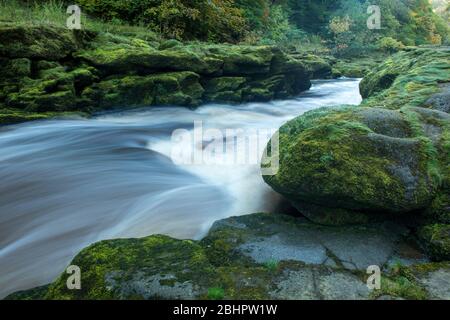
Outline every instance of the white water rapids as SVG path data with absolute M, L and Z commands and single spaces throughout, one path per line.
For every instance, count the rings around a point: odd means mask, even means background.
M 179 128 L 191 130 L 195 121 L 202 120 L 205 127 L 221 129 L 234 128 L 278 128 L 287 121 L 311 109 L 340 104 L 359 104 L 361 100 L 358 88 L 359 80 L 341 79 L 314 82 L 311 90 L 294 99 L 264 103 L 251 103 L 237 106 L 223 105 L 205 105 L 194 110 L 178 107 L 155 107 L 131 111 L 105 114 L 90 119 L 39 121 L 10 126 L 0 127 L 0 299 L 12 292 L 49 283 L 62 272 L 76 253 L 91 243 L 105 239 L 165 234 L 178 238 L 202 238 L 214 221 L 231 216 L 272 210 L 279 204 L 279 198 L 262 180 L 258 165 L 218 166 L 177 166 L 170 159 L 172 131 Z

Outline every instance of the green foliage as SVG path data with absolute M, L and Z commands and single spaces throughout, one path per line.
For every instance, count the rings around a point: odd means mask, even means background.
M 272 272 L 277 271 L 279 267 L 279 261 L 275 259 L 270 259 L 264 263 L 265 268 Z
M 339 55 L 360 55 L 377 49 L 376 42 L 383 38 L 391 38 L 406 45 L 439 44 L 449 43 L 449 26 L 445 19 L 448 15 L 448 10 L 439 9 L 440 15 L 435 14 L 430 3 L 426 0 L 323 0 L 319 1 L 301 0 L 129 0 L 125 1 L 107 0 L 81 0 L 77 2 L 90 17 L 100 18 L 100 21 L 83 16 L 84 25 L 89 25 L 91 29 L 102 30 L 108 29 L 112 26 L 140 26 L 154 31 L 166 37 L 181 40 L 196 40 L 216 42 L 244 42 L 250 44 L 273 44 L 305 50 L 322 50 L 326 41 L 329 48 Z M 0 15 L 7 19 L 26 21 L 30 15 L 22 11 L 25 2 L 34 12 L 34 20 L 47 21 L 63 25 L 67 16 L 62 0 L 30 1 L 13 0 L 8 2 L 22 4 L 18 6 L 3 5 Z M 367 29 L 368 5 L 378 5 L 381 9 L 382 30 Z M 338 29 L 345 26 L 345 32 Z M 0 4 L 8 1 L 0 0 Z M 391 51 L 391 46 L 386 50 Z
M 379 40 L 378 45 L 379 49 L 384 52 L 389 53 L 393 53 L 399 51 L 404 48 L 404 44 L 399 41 L 390 37 L 383 37 L 383 38 Z
M 208 289 L 208 295 L 207 293 L 208 299 L 213 300 L 222 300 L 224 297 L 224 291 L 222 288 L 218 287 L 213 287 Z
M 243 37 L 246 30 L 246 22 L 242 14 L 242 10 L 236 7 L 233 0 L 134 0 L 126 1 L 104 0 L 80 0 L 78 2 L 84 11 L 108 21 L 121 20 L 134 24 L 141 23 L 149 26 L 154 30 L 158 31 L 165 37 L 188 40 L 200 39 L 199 40 L 234 42 L 238 41 Z

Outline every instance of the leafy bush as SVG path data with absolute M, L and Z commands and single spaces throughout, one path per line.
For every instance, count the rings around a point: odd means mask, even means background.
M 195 39 L 202 40 L 236 42 L 243 38 L 246 30 L 246 22 L 243 16 L 242 10 L 236 7 L 233 0 L 129 0 L 125 1 L 107 0 L 77 0 L 82 9 L 86 12 L 108 21 L 118 19 L 134 24 L 146 24 L 166 37 L 187 40 L 191 40 Z
M 393 53 L 401 50 L 405 47 L 403 43 L 391 37 L 384 37 L 378 41 L 378 48 L 382 51 L 388 53 Z

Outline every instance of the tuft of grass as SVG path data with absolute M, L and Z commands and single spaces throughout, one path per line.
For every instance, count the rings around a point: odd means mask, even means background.
M 68 5 L 61 0 L 51 0 L 43 2 L 36 1 L 27 3 L 22 2 L 18 0 L 0 0 L 0 23 L 12 23 L 22 25 L 48 25 L 53 26 L 66 27 L 67 20 L 71 14 L 66 13 Z M 81 28 L 97 32 L 122 33 L 150 33 L 156 36 L 156 33 L 144 25 L 130 25 L 122 21 L 117 19 L 107 22 L 88 16 L 81 11 Z
M 208 293 L 207 295 L 208 299 L 213 300 L 222 300 L 224 297 L 224 289 L 223 289 L 219 287 L 213 287 L 208 289 Z
M 270 259 L 264 263 L 265 268 L 272 272 L 277 271 L 279 267 L 279 261 L 278 261 L 275 259 Z
M 429 298 L 427 291 L 417 282 L 416 278 L 410 269 L 402 264 L 402 263 L 398 261 L 391 267 L 389 276 L 382 277 L 381 282 L 381 290 L 376 292 L 373 296 L 374 298 L 384 295 L 388 295 L 392 296 L 406 299 L 411 300 L 425 300 Z

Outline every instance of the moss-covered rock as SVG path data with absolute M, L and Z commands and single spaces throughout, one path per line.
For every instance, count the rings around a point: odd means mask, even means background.
M 204 292 L 210 273 L 214 271 L 211 267 L 201 247 L 193 241 L 184 241 L 176 240 L 163 236 L 153 236 L 146 238 L 138 239 L 103 241 L 93 245 L 80 252 L 70 264 L 80 266 L 82 274 L 82 290 L 68 290 L 66 282 L 69 275 L 64 273 L 49 287 L 44 297 L 48 299 L 143 299 L 156 298 L 191 299 Z
M 422 48 L 420 49 L 412 49 L 394 55 L 378 66 L 364 78 L 360 85 L 361 94 L 365 98 L 369 98 L 363 103 L 367 106 L 382 106 L 391 109 L 398 109 L 402 106 L 420 107 L 425 105 L 426 101 L 434 94 L 440 92 L 440 84 L 450 82 L 450 51 L 448 48 L 436 49 Z
M 0 40 L 4 40 L 0 48 L 0 104 L 7 108 L 31 113 L 79 111 L 90 113 L 103 109 L 158 105 L 196 106 L 204 102 L 217 102 L 240 103 L 252 101 L 263 101 L 294 96 L 309 88 L 311 75 L 314 71 L 303 62 L 304 57 L 291 56 L 272 46 L 249 46 L 197 43 L 182 43 L 174 40 L 160 41 L 152 34 L 137 34 L 132 32 L 116 34 L 86 31 L 70 31 L 48 26 L 32 26 L 4 24 L 0 27 Z M 309 55 L 310 62 L 319 58 Z
M 53 60 L 58 60 L 68 56 L 77 49 L 77 45 L 72 33 L 68 29 L 45 26 L 18 26 L 10 24 L 0 25 L 0 56 L 6 57 L 14 59 L 21 58 Z
M 327 79 L 332 77 L 332 67 L 330 63 L 323 58 L 310 54 L 298 54 L 293 56 L 304 64 L 305 64 L 313 79 Z
M 423 227 L 419 231 L 419 235 L 421 242 L 427 250 L 432 258 L 436 261 L 450 261 L 450 224 L 434 224 Z
M 336 61 L 332 64 L 333 72 L 333 77 L 339 77 L 343 76 L 353 78 L 363 78 L 371 72 L 388 57 L 373 55 L 368 57 L 359 57 L 351 59 L 343 59 Z
M 326 108 L 312 111 L 288 123 L 280 129 L 280 167 L 277 175 L 264 177 L 265 181 L 277 191 L 287 197 L 302 211 L 302 202 L 313 205 L 339 209 L 332 211 L 342 219 L 342 209 L 360 212 L 380 212 L 403 213 L 426 208 L 432 201 L 440 184 L 439 175 L 436 171 L 435 164 L 438 160 L 433 150 L 433 143 L 423 137 L 414 135 L 411 124 L 406 117 L 399 112 L 373 108 L 344 107 Z M 309 206 L 307 215 L 313 217 L 314 207 Z M 355 214 L 355 219 L 359 220 L 362 214 Z M 351 216 L 346 212 L 346 221 Z
M 243 86 L 248 80 L 244 77 L 218 77 L 205 81 L 204 85 L 205 89 L 205 99 L 208 101 L 214 102 L 237 103 L 241 102 L 243 98 L 242 96 L 243 92 Z
M 70 264 L 79 266 L 81 273 L 81 290 L 68 290 L 66 284 L 69 275 L 65 272 L 50 285 L 12 294 L 7 299 L 209 299 L 363 299 L 378 298 L 381 294 L 410 299 L 434 297 L 445 298 L 445 289 L 436 287 L 436 279 L 450 270 L 446 264 L 420 264 L 423 259 L 419 252 L 413 257 L 402 252 L 413 252 L 417 250 L 406 241 L 409 234 L 401 226 L 391 223 L 378 223 L 369 225 L 338 228 L 315 225 L 302 218 L 263 213 L 230 218 L 216 222 L 206 237 L 201 241 L 177 240 L 164 236 L 152 236 L 140 239 L 107 240 L 92 245 L 81 251 Z M 407 262 L 410 266 L 402 268 L 415 275 L 406 282 L 400 278 L 408 273 L 396 270 L 383 272 L 382 279 L 387 281 L 381 291 L 370 292 L 366 285 L 367 276 L 366 269 L 368 265 L 390 266 L 393 257 Z
M 319 223 L 332 224 L 366 222 L 374 215 L 408 213 L 427 210 L 429 217 L 435 216 L 445 220 L 448 208 L 450 136 L 449 131 L 450 119 L 447 113 L 437 110 L 427 109 L 433 106 L 430 96 L 442 87 L 439 83 L 449 81 L 449 65 L 450 50 L 417 49 L 400 53 L 389 59 L 374 70 L 360 83 L 363 96 L 368 97 L 360 107 L 338 107 L 321 109 L 309 112 L 283 126 L 280 130 L 280 166 L 277 175 L 264 177 L 265 181 L 276 191 L 288 198 L 295 206 L 309 218 Z
M 195 106 L 199 104 L 204 90 L 199 83 L 199 76 L 191 72 L 175 72 L 141 76 L 111 77 L 93 85 L 83 91 L 81 95 L 87 105 L 101 109 L 105 109 L 124 106 L 131 107 L 155 105 L 168 105 Z
M 31 74 L 31 60 L 27 58 L 20 58 L 8 60 L 9 59 L 0 59 L 0 71 L 2 75 L 2 80 L 5 81 L 5 79 L 15 79 L 23 77 L 29 77 Z
M 42 69 L 38 71 L 39 79 L 21 78 L 21 84 L 16 92 L 9 93 L 5 98 L 5 105 L 10 108 L 16 108 L 36 112 L 61 111 L 61 112 L 78 110 L 79 94 L 81 90 L 90 85 L 99 78 L 95 75 L 95 70 L 90 67 L 82 67 L 71 70 L 58 64 L 54 68 L 46 69 Z

